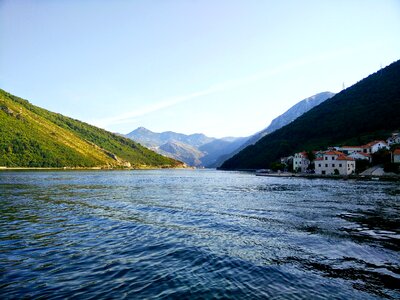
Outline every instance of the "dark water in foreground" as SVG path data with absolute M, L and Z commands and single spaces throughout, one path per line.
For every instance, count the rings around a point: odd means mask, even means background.
M 194 299 L 220 298 L 255 299 L 260 298 L 281 299 L 359 299 L 400 298 L 400 187 L 398 183 L 365 182 L 256 177 L 250 174 L 183 170 L 163 171 L 58 172 L 0 172 L 0 295 L 2 299 L 21 298 L 120 298 L 163 298 Z

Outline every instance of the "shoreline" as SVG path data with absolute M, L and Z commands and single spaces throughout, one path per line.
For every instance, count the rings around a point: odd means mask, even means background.
M 112 168 L 92 167 L 0 167 L 0 172 L 3 171 L 121 171 L 144 170 L 161 170 L 165 169 L 165 170 L 169 169 L 173 170 L 178 169 L 191 169 L 189 168 L 179 167 L 175 168 L 155 167 L 132 168 Z
M 324 179 L 347 180 L 355 180 L 376 181 L 400 181 L 400 175 L 359 175 L 355 174 L 349 175 L 330 175 L 308 174 L 285 173 L 256 173 L 255 176 L 276 177 L 284 177 L 289 178 L 287 177 L 297 178 L 320 179 Z

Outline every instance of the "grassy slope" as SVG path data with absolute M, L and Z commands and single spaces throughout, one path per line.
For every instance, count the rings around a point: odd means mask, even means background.
M 220 169 L 245 169 L 268 168 L 271 163 L 282 157 L 304 150 L 323 149 L 327 147 L 344 144 L 357 145 L 365 143 L 374 139 L 386 137 L 394 130 L 400 129 L 400 60 L 373 74 L 321 104 L 286 126 L 266 136 L 254 145 L 248 147 L 230 159 L 224 162 Z
M 175 160 L 161 156 L 130 140 L 82 122 L 46 110 L 33 105 L 0 89 L 0 166 L 17 167 L 92 167 L 96 166 L 105 167 L 117 167 L 122 166 L 129 161 L 133 167 L 174 167 L 181 164 Z M 117 160 L 113 155 L 117 156 Z

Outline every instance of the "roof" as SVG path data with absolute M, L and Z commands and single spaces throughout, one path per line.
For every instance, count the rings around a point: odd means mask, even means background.
M 302 157 L 308 158 L 307 152 L 303 151 L 304 152 L 294 153 L 297 154 L 304 156 Z
M 375 145 L 376 144 L 381 143 L 385 143 L 383 144 L 387 145 L 385 141 L 381 140 L 377 140 L 373 141 L 365 145 L 361 146 L 363 148 L 369 148 Z
M 323 154 L 328 155 L 335 155 L 339 156 L 344 155 L 342 152 L 338 151 L 328 151 Z
M 340 148 L 351 148 L 358 149 L 363 147 L 361 146 L 343 146 Z
M 343 155 L 342 155 L 338 157 L 337 160 L 348 161 L 352 161 L 356 160 L 354 158 Z

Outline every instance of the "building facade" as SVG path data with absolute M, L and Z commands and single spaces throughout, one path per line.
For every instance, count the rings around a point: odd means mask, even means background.
M 355 162 L 354 158 L 348 157 L 344 153 L 337 151 L 327 151 L 323 156 L 315 160 L 315 173 L 322 175 L 349 175 L 355 173 Z
M 309 160 L 306 152 L 299 152 L 301 153 L 296 153 L 293 158 L 293 170 L 297 172 L 302 172 L 302 173 L 306 172 L 306 171 L 310 164 L 310 162 Z

